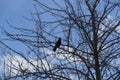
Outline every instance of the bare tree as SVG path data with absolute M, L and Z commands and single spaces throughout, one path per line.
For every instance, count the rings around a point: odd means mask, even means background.
M 63 0 L 48 0 L 46 5 L 45 1 L 35 0 L 34 1 L 36 2 L 35 9 L 36 12 L 31 14 L 32 18 L 31 19 L 25 18 L 28 20 L 35 22 L 36 26 L 32 29 L 28 29 L 15 27 L 10 25 L 13 29 L 20 31 L 21 32 L 17 34 L 11 33 L 3 29 L 3 33 L 10 39 L 7 40 L 13 40 L 21 42 L 26 45 L 29 50 L 28 49 L 28 53 L 21 53 L 11 48 L 6 44 L 2 41 L 0 41 L 3 45 L 15 53 L 19 54 L 29 65 L 24 71 L 21 67 L 23 63 L 18 67 L 14 68 L 15 67 L 12 68 L 18 70 L 19 74 L 8 78 L 8 79 L 16 77 L 24 77 L 25 75 L 25 78 L 31 77 L 33 79 L 64 80 L 118 80 L 120 77 L 120 68 L 118 62 L 117 62 L 120 57 L 120 27 L 120 13 L 119 15 L 120 7 L 120 1 L 118 0 Z M 61 38 L 61 44 L 59 48 L 57 48 L 56 53 L 52 51 L 56 42 L 60 36 Z

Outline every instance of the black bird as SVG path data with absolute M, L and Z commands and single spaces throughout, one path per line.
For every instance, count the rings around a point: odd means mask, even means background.
M 57 48 L 59 48 L 61 44 L 61 38 L 59 38 L 54 47 L 53 51 L 55 52 Z

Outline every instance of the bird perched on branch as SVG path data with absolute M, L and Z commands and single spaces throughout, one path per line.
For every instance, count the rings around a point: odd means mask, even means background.
M 61 38 L 59 38 L 54 47 L 53 49 L 54 53 L 58 47 L 59 48 L 61 44 Z

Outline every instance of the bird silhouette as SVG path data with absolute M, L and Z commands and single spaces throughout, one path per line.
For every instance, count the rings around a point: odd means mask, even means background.
M 58 47 L 59 48 L 61 44 L 61 38 L 59 38 L 54 47 L 53 49 L 54 53 Z

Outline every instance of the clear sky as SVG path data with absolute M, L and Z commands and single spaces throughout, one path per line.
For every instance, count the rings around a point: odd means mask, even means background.
M 24 20 L 23 16 L 29 16 L 30 15 L 30 11 L 31 12 L 34 10 L 33 5 L 33 0 L 0 0 L 0 24 L 1 26 L 5 26 L 6 22 L 5 21 L 7 20 L 11 23 L 15 25 L 20 25 L 25 24 L 24 22 L 25 18 Z
M 32 0 L 0 0 L 0 26 L 10 31 L 10 32 L 12 31 L 13 33 L 12 28 L 11 30 L 6 22 L 7 21 L 12 25 L 18 27 L 24 27 L 28 28 L 32 26 L 33 26 L 32 23 L 26 20 L 24 20 L 26 19 L 22 17 L 24 16 L 30 18 L 30 12 L 31 14 L 34 10 L 34 5 L 33 7 L 34 1 Z M 15 47 L 18 48 L 21 50 L 23 49 L 22 47 L 18 47 L 18 46 L 22 46 L 22 44 L 17 44 L 17 47 L 16 46 L 16 45 L 13 41 L 12 43 L 11 42 L 7 43 L 8 45 L 13 47 L 14 49 Z M 2 36 L 1 32 L 0 34 L 0 36 L 1 34 L 0 39 Z

